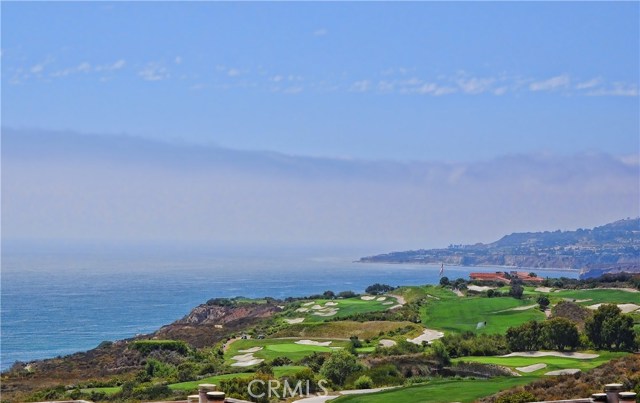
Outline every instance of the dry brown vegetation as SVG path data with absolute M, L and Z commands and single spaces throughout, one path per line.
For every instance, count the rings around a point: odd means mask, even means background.
M 338 321 L 318 324 L 301 324 L 291 325 L 270 336 L 273 337 L 296 337 L 309 338 L 313 337 L 322 338 L 348 338 L 352 336 L 356 336 L 361 340 L 371 339 L 379 336 L 380 332 L 388 333 L 401 329 L 406 328 L 410 330 L 407 334 L 420 333 L 422 329 L 417 325 L 407 321 L 396 322 L 384 321 L 369 321 L 365 322 L 345 321 Z

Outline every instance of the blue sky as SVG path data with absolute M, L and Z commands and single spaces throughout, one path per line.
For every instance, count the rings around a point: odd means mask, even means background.
M 2 124 L 6 127 L 133 135 L 176 142 L 218 145 L 231 148 L 280 151 L 286 154 L 371 159 L 466 161 L 484 160 L 507 154 L 546 153 L 565 155 L 594 151 L 620 155 L 637 155 L 639 147 L 639 3 L 613 3 L 273 3 L 107 3 L 101 2 L 33 3 L 2 2 Z

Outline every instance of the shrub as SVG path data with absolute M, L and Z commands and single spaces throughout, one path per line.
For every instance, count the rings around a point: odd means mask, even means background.
M 365 292 L 369 294 L 376 295 L 381 294 L 392 291 L 396 288 L 386 284 L 375 283 L 365 289 Z
M 368 376 L 364 375 L 361 375 L 354 383 L 354 387 L 357 389 L 370 389 L 373 387 L 373 383 L 372 379 Z
M 187 354 L 190 350 L 188 345 L 184 342 L 179 340 L 138 340 L 133 342 L 130 346 L 130 348 L 139 351 L 141 354 L 146 355 L 155 350 L 160 350 L 175 351 L 183 355 Z
M 344 350 L 337 350 L 332 352 L 322 366 L 320 372 L 324 376 L 335 385 L 343 385 L 347 377 L 351 374 L 361 369 L 361 367 L 357 362 L 355 356 Z

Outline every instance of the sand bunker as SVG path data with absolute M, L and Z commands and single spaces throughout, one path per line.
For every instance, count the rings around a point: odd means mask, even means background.
M 566 375 L 572 375 L 581 372 L 581 370 L 579 369 L 564 369 L 560 370 L 552 371 L 545 373 L 545 375 L 553 376 Z
M 500 311 L 497 312 L 515 311 L 523 311 L 528 310 L 534 308 L 538 306 L 539 305 L 536 304 L 532 305 L 524 306 L 512 308 Z
M 326 302 L 325 305 L 326 306 L 337 306 L 338 304 L 339 303 L 328 301 L 330 302 Z
M 386 297 L 379 297 L 375 300 L 378 301 L 385 301 L 386 299 Z
M 310 340 L 305 340 L 307 339 L 303 340 L 300 340 L 295 342 L 295 344 L 305 345 L 320 346 L 328 347 L 332 342 L 330 341 L 325 342 L 321 342 Z
M 640 307 L 639 305 L 638 305 L 630 303 L 626 304 L 617 304 L 618 308 L 625 314 L 633 312 L 639 309 Z M 596 304 L 588 306 L 589 309 L 596 310 L 603 304 Z
M 254 353 L 263 349 L 263 347 L 253 347 L 251 348 L 242 350 L 238 350 L 239 353 L 250 353 Z M 241 356 L 236 356 L 231 359 L 236 359 L 236 357 L 243 357 Z M 248 354 L 244 354 L 246 355 Z
M 289 324 L 295 324 L 302 323 L 304 320 L 304 318 L 294 318 L 292 319 L 283 319 Z
M 249 349 L 243 350 L 239 350 L 239 352 L 244 352 L 247 354 L 237 355 L 232 357 L 231 359 L 237 362 L 231 364 L 231 366 L 236 367 L 247 367 L 255 365 L 260 363 L 264 361 L 264 359 L 258 359 L 252 354 L 263 349 L 260 347 L 254 347 Z
M 398 303 L 398 304 L 403 305 L 407 302 L 405 300 L 402 296 L 391 294 L 387 294 L 388 296 L 396 299 Z
M 407 341 L 415 344 L 422 345 L 422 341 L 430 342 L 437 339 L 444 337 L 444 333 L 442 332 L 430 329 L 424 329 L 423 334 L 413 339 L 407 339 Z
M 399 308 L 402 308 L 402 305 L 398 304 L 398 305 L 391 306 L 391 307 L 387 309 L 391 310 Z
M 378 344 L 384 347 L 391 347 L 396 345 L 397 343 L 396 341 L 388 339 L 381 339 Z
M 376 297 L 374 296 L 361 296 L 361 299 L 366 301 L 370 301 L 376 299 Z
M 594 354 L 574 352 L 565 352 L 543 351 L 536 351 L 534 352 L 516 352 L 501 356 L 502 357 L 535 357 L 552 356 L 569 358 L 582 359 L 593 359 L 599 357 L 599 354 Z
M 253 359 L 251 360 L 245 361 L 241 361 L 231 364 L 232 367 L 247 367 L 262 363 L 265 360 L 263 359 Z
M 395 303 L 392 301 L 385 301 L 387 302 L 383 302 L 382 305 L 392 305 Z
M 309 309 L 307 308 L 300 308 L 296 309 L 296 312 L 299 312 L 304 313 L 309 311 Z
M 325 310 L 314 312 L 313 314 L 317 316 L 327 317 L 336 315 L 338 312 L 338 310 L 336 309 L 333 309 L 329 310 Z
M 538 292 L 548 293 L 552 292 L 553 289 L 549 287 L 539 287 L 535 288 L 535 291 Z
M 496 289 L 496 287 L 482 286 L 471 285 L 467 286 L 468 290 L 479 292 L 482 292 L 487 291 L 491 289 Z
M 313 310 L 320 310 L 325 308 L 320 305 L 316 304 L 317 305 L 314 305 L 310 308 Z
M 524 367 L 518 367 L 515 369 L 521 372 L 528 373 L 536 371 L 547 367 L 547 364 L 541 363 L 537 363 L 539 364 L 535 364 Z
M 302 306 L 308 306 L 316 304 L 314 303 L 316 302 L 313 301 L 309 302 L 302 304 Z

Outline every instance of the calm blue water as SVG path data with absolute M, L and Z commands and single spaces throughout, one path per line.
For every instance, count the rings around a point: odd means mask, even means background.
M 303 296 L 328 290 L 338 291 L 349 290 L 361 292 L 369 285 L 377 282 L 395 285 L 435 284 L 439 281 L 437 266 L 364 264 L 351 262 L 366 254 L 355 251 L 262 250 L 200 251 L 193 249 L 142 248 L 137 250 L 90 248 L 81 252 L 61 250 L 32 250 L 23 247 L 14 249 L 3 246 L 1 289 L 1 367 L 4 371 L 16 361 L 27 361 L 64 355 L 93 348 L 102 341 L 121 339 L 156 330 L 161 326 L 183 317 L 194 307 L 213 297 L 265 297 Z M 496 268 L 445 267 L 445 275 L 450 278 L 467 277 L 470 271 L 496 271 Z M 539 276 L 560 277 L 576 277 L 575 272 L 539 271 Z

